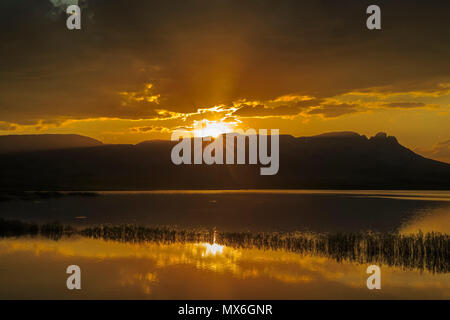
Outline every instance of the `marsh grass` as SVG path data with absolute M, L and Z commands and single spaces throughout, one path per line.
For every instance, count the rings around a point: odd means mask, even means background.
M 399 267 L 407 269 L 425 270 L 434 273 L 448 273 L 450 268 L 450 235 L 432 232 L 403 235 L 395 233 L 376 233 L 372 232 L 321 234 L 291 233 L 272 232 L 268 233 L 240 232 L 219 232 L 201 229 L 180 229 L 168 227 L 149 227 L 137 225 L 105 225 L 85 228 L 77 230 L 70 226 L 61 224 L 57 222 L 41 225 L 25 222 L 4 220 L 0 218 L 0 237 L 8 237 L 28 235 L 33 236 L 41 235 L 55 240 L 75 234 L 90 238 L 132 243 L 150 242 L 155 243 L 215 243 L 235 248 L 270 250 L 282 250 L 303 255 L 324 256 L 340 262 L 354 262 L 362 264 L 369 263 Z
M 68 225 L 64 225 L 57 222 L 48 223 L 40 225 L 35 223 L 29 222 L 25 222 L 14 220 L 6 220 L 0 218 L 0 237 L 7 237 L 30 236 L 36 236 L 40 235 L 56 240 L 58 240 L 64 236 L 69 236 L 77 232 L 74 228 Z
M 450 247 L 450 235 L 431 232 L 424 234 L 420 231 L 416 234 L 402 235 L 394 233 L 375 233 L 371 232 L 322 234 L 287 233 L 221 232 L 202 230 L 180 230 L 173 228 L 154 228 L 132 225 L 120 225 L 118 226 L 101 226 L 82 229 L 79 234 L 92 238 L 112 240 L 124 242 L 193 243 L 205 242 L 245 249 L 255 248 L 263 250 L 282 250 L 307 255 L 324 256 L 340 262 L 356 262 L 362 264 L 372 263 L 400 267 L 407 269 L 427 270 L 433 273 L 449 273 Z
M 79 234 L 90 238 L 110 240 L 135 243 L 147 242 L 168 243 L 185 243 L 214 242 L 214 234 L 207 230 L 193 229 L 179 229 L 167 227 L 148 227 L 136 225 L 120 225 L 110 226 L 106 225 L 104 226 L 91 227 L 80 230 Z
M 340 262 L 356 262 L 362 264 L 374 263 L 380 265 L 386 265 L 411 269 L 427 270 L 433 273 L 449 273 L 450 253 L 450 238 L 447 234 L 433 233 L 435 232 L 403 235 L 392 233 L 368 233 L 347 233 L 306 235 L 302 234 L 266 233 L 226 233 L 218 237 L 220 244 L 241 248 L 251 248 L 281 250 L 307 255 L 325 256 Z

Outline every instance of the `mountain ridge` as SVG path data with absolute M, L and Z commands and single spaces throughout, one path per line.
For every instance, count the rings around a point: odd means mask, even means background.
M 103 143 L 98 140 L 86 136 L 75 134 L 37 134 L 35 135 L 0 135 L 0 154 L 18 152 L 27 152 L 48 150 L 57 149 L 65 149 L 72 148 L 89 147 L 103 145 Z
M 280 168 L 278 174 L 273 176 L 260 176 L 261 165 L 173 165 L 170 155 L 172 148 L 177 142 L 160 140 L 149 143 L 142 142 L 136 145 L 124 144 L 111 145 L 105 144 L 81 148 L 70 148 L 2 154 L 0 158 L 0 189 L 7 190 L 15 189 L 26 190 L 110 190 L 159 189 L 349 189 L 437 189 L 450 190 L 450 165 L 446 163 L 424 158 L 398 143 L 396 139 L 385 134 L 379 134 L 370 138 L 360 135 L 348 134 L 340 135 L 332 134 L 314 138 L 280 135 Z

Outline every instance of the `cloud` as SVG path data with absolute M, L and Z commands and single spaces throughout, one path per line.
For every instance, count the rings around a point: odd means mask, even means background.
M 416 81 L 412 83 L 407 81 L 398 86 L 393 84 L 384 86 L 361 89 L 348 92 L 347 95 L 360 96 L 371 96 L 380 99 L 393 98 L 399 96 L 422 97 L 433 97 L 435 98 L 450 95 L 450 83 L 444 82 L 438 79 L 431 79 L 421 81 Z
M 67 8 L 67 6 L 72 5 L 78 5 L 79 3 L 79 1 L 77 0 L 50 0 L 51 4 L 52 2 L 54 6 L 58 7 Z
M 17 129 L 17 125 L 11 123 L 0 121 L 0 131 L 15 131 Z
M 54 128 L 62 126 L 64 124 L 64 120 L 52 120 L 40 119 L 35 122 L 33 121 L 26 121 L 22 124 L 12 123 L 10 122 L 0 121 L 0 131 L 38 131 L 45 130 L 49 128 Z
M 130 128 L 130 132 L 139 133 L 162 132 L 161 133 L 167 132 L 171 132 L 171 129 L 170 129 L 166 127 L 158 126 L 152 126 L 154 125 L 150 126 L 134 127 Z
M 149 83 L 148 83 L 144 85 L 144 89 L 140 91 L 123 91 L 118 93 L 123 96 L 122 105 L 123 106 L 128 106 L 132 105 L 137 102 L 138 103 L 145 102 L 158 105 L 161 95 L 152 93 L 151 92 L 153 85 Z
M 390 27 L 387 32 L 377 33 L 367 31 L 364 22 L 366 3 L 347 0 L 323 4 L 311 1 L 284 0 L 282 6 L 278 0 L 214 1 L 195 0 L 179 1 L 116 0 L 112 1 L 79 0 L 82 9 L 82 30 L 69 32 L 65 26 L 66 15 L 59 4 L 66 1 L 49 1 L 5 0 L 0 2 L 0 29 L 9 31 L 0 33 L 0 120 L 19 124 L 42 119 L 88 119 L 93 118 L 162 119 L 161 109 L 171 118 L 186 115 L 198 116 L 198 109 L 208 109 L 219 105 L 232 106 L 236 100 L 259 101 L 264 107 L 248 106 L 234 112 L 243 116 L 291 116 L 315 107 L 309 114 L 322 114 L 327 117 L 356 111 L 354 107 L 308 106 L 308 101 L 295 101 L 298 97 L 307 96 L 326 99 L 349 92 L 363 92 L 369 88 L 384 88 L 384 93 L 411 92 L 439 95 L 449 91 L 450 75 L 449 42 L 441 40 L 446 38 L 449 3 L 408 2 L 407 8 L 400 2 L 382 1 L 383 24 Z M 421 48 L 434 48 L 430 50 L 417 49 L 417 38 L 421 38 Z
M 257 102 L 250 104 L 244 102 L 240 104 L 236 102 L 237 110 L 232 113 L 233 116 L 240 117 L 258 118 L 275 117 L 289 117 L 298 115 L 305 110 L 311 107 L 320 105 L 324 100 L 311 97 L 300 97 L 294 95 L 286 96 L 279 97 L 273 100 L 262 102 Z
M 425 103 L 417 102 L 391 102 L 393 103 L 388 103 L 382 104 L 383 107 L 394 108 L 422 108 L 426 106 L 426 104 Z
M 326 104 L 308 111 L 308 114 L 313 115 L 320 115 L 326 118 L 333 118 L 348 114 L 350 114 L 358 112 L 358 110 L 357 106 L 352 104 L 343 103 L 341 104 Z
M 256 118 L 261 117 L 287 116 L 293 116 L 298 114 L 302 110 L 298 107 L 285 105 L 284 106 L 274 107 L 273 108 L 262 105 L 258 105 L 254 106 L 243 104 L 237 111 L 232 114 L 239 117 L 252 117 Z

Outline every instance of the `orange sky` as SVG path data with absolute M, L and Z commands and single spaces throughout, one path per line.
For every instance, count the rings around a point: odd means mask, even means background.
M 132 3 L 120 0 L 110 3 L 82 1 L 82 30 L 69 32 L 65 27 L 65 8 L 49 0 L 27 4 L 26 11 L 22 1 L 6 2 L 0 6 L 0 20 L 5 25 L 0 32 L 0 62 L 0 134 L 76 133 L 89 136 L 107 143 L 136 143 L 150 139 L 169 139 L 171 131 L 181 127 L 189 129 L 207 123 L 223 130 L 238 128 L 279 129 L 281 133 L 302 136 L 334 131 L 353 131 L 370 136 L 382 131 L 397 137 L 400 143 L 428 157 L 450 162 L 450 42 L 441 40 L 450 38 L 446 11 L 436 4 L 411 3 L 406 12 L 402 5 L 388 1 L 380 1 L 383 14 L 382 31 L 368 31 L 365 26 L 365 2 L 346 0 L 340 5 L 333 2 L 326 6 L 309 1 L 285 0 L 282 5 L 277 1 L 209 1 L 193 0 L 181 3 L 136 0 Z

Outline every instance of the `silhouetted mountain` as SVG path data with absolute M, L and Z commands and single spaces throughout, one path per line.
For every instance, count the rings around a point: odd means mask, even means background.
M 39 134 L 37 135 L 12 135 L 0 136 L 0 154 L 15 152 L 23 152 L 47 150 L 85 147 L 98 146 L 103 144 L 100 141 L 84 136 L 73 134 Z
M 280 136 L 280 166 L 278 174 L 273 176 L 260 176 L 260 165 L 174 165 L 170 159 L 171 150 L 175 143 L 170 141 L 149 141 L 134 145 L 103 145 L 87 148 L 65 149 L 7 154 L 0 156 L 0 189 L 61 189 L 84 190 L 169 189 L 191 189 L 280 188 L 346 188 L 379 189 L 389 188 L 396 189 L 450 189 L 450 165 L 425 158 L 400 145 L 395 138 L 382 133 L 370 138 L 354 133 L 345 132 L 298 138 L 287 135 Z

